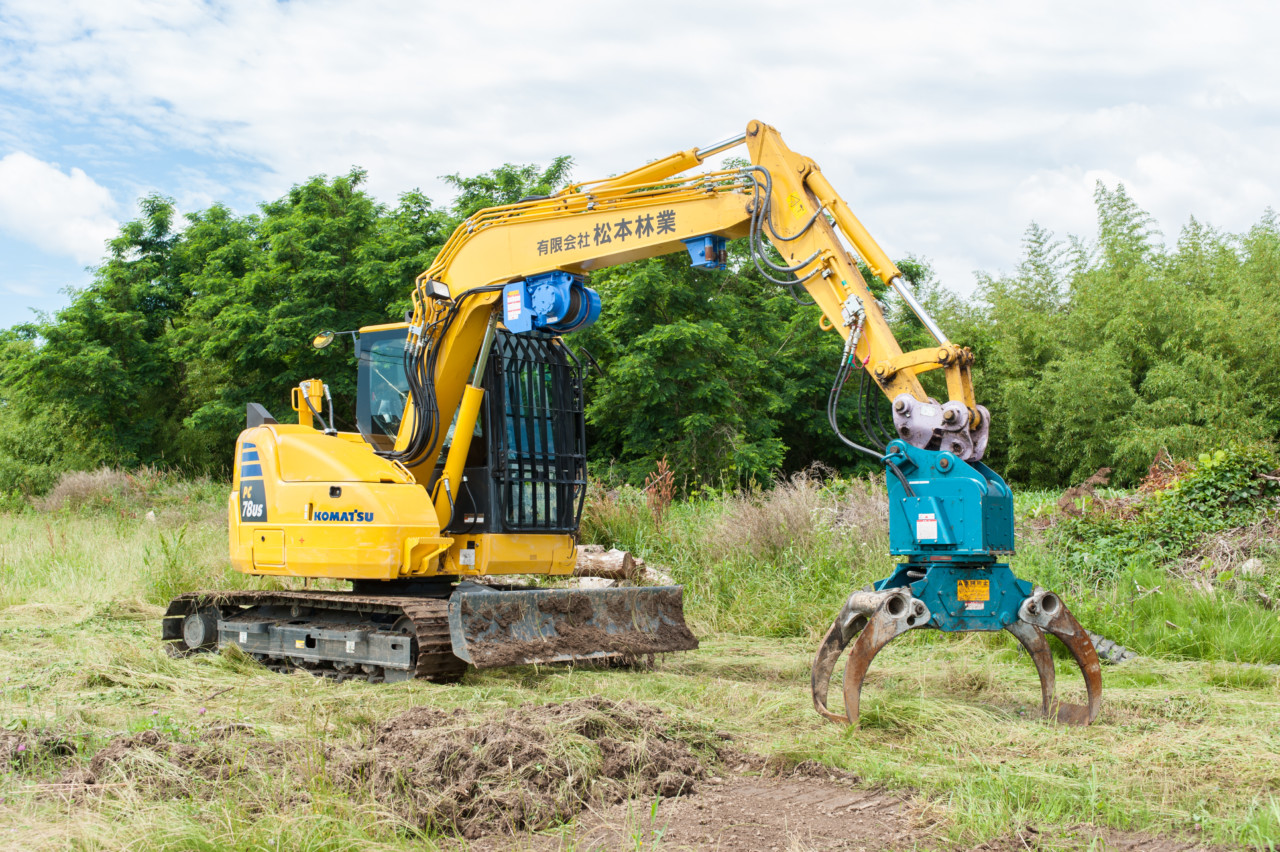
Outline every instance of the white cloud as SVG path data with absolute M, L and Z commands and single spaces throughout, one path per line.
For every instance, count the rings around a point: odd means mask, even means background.
M 696 4 L 673 0 L 628 4 L 559 0 L 464 3 L 381 0 L 353 4 L 339 0 L 72 0 L 8 0 L 0 10 L 8 57 L 0 59 L 0 90 L 20 94 L 97 147 L 182 160 L 156 189 L 190 207 L 218 197 L 267 199 L 313 174 L 368 168 L 371 189 L 385 200 L 418 185 L 439 202 L 449 197 L 437 176 L 574 153 L 578 179 L 614 174 L 671 151 L 714 141 L 759 118 L 779 127 L 792 147 L 813 157 L 892 255 L 912 252 L 934 258 L 944 284 L 964 290 L 973 270 L 1015 267 L 1021 234 L 1032 217 L 1058 234 L 1093 232 L 1093 181 L 1123 182 L 1171 236 L 1191 214 L 1233 231 L 1248 227 L 1280 194 L 1280 54 L 1269 42 L 1280 26 L 1280 5 L 1245 1 L 1212 10 L 1197 2 L 1083 0 L 1070 6 L 995 0 L 966 4 L 912 0 L 890 4 L 815 2 L 801 16 L 770 0 Z M 110 184 L 122 199 L 146 181 L 123 174 Z
M 105 253 L 104 244 L 118 229 L 112 213 L 116 206 L 110 192 L 77 167 L 64 174 L 57 166 L 17 151 L 0 159 L 0 229 L 52 253 L 69 256 L 81 263 L 89 264 L 102 259 Z

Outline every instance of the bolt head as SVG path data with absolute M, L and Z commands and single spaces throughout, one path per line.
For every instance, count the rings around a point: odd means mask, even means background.
M 894 401 L 894 410 L 898 412 L 902 412 L 906 409 L 906 405 L 905 401 L 901 400 Z

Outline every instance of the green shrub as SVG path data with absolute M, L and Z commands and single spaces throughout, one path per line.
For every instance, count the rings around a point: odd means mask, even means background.
M 1258 504 L 1269 497 L 1280 496 L 1280 482 L 1264 476 L 1276 467 L 1276 459 L 1270 449 L 1261 445 L 1233 443 L 1226 448 L 1199 455 L 1196 464 L 1189 473 L 1175 481 L 1170 488 L 1158 494 L 1157 499 L 1164 513 L 1180 512 L 1226 516 L 1241 508 L 1250 516 L 1257 515 Z
M 1075 572 L 1096 582 L 1116 580 L 1125 566 L 1143 560 L 1159 564 L 1183 557 L 1208 535 L 1254 523 L 1276 508 L 1280 484 L 1265 475 L 1277 464 L 1272 451 L 1263 445 L 1234 443 L 1225 448 L 1201 455 L 1193 467 L 1170 485 L 1148 497 L 1138 496 L 1096 501 L 1080 516 L 1064 518 L 1054 529 L 1053 538 L 1059 546 L 1061 559 Z

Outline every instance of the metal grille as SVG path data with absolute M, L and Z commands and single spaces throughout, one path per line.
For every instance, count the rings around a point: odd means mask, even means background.
M 585 493 L 586 469 L 581 367 L 565 347 L 553 336 L 498 334 L 485 383 L 500 398 L 502 410 L 491 421 L 496 452 L 491 464 L 506 529 L 572 532 L 577 529 Z

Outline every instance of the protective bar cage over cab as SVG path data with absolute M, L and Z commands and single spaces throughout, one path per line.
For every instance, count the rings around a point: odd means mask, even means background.
M 573 534 L 577 531 L 586 491 L 586 455 L 582 365 L 557 335 L 514 334 L 498 329 L 484 375 L 485 401 L 469 450 L 451 521 L 444 531 L 451 534 L 540 532 Z M 373 446 L 384 449 L 392 446 L 399 429 L 407 392 L 403 354 L 407 327 L 399 326 L 363 332 L 356 343 L 359 362 L 357 412 L 360 431 Z M 452 443 L 454 427 L 450 426 L 441 460 Z M 440 461 L 428 489 L 433 488 L 444 466 Z

